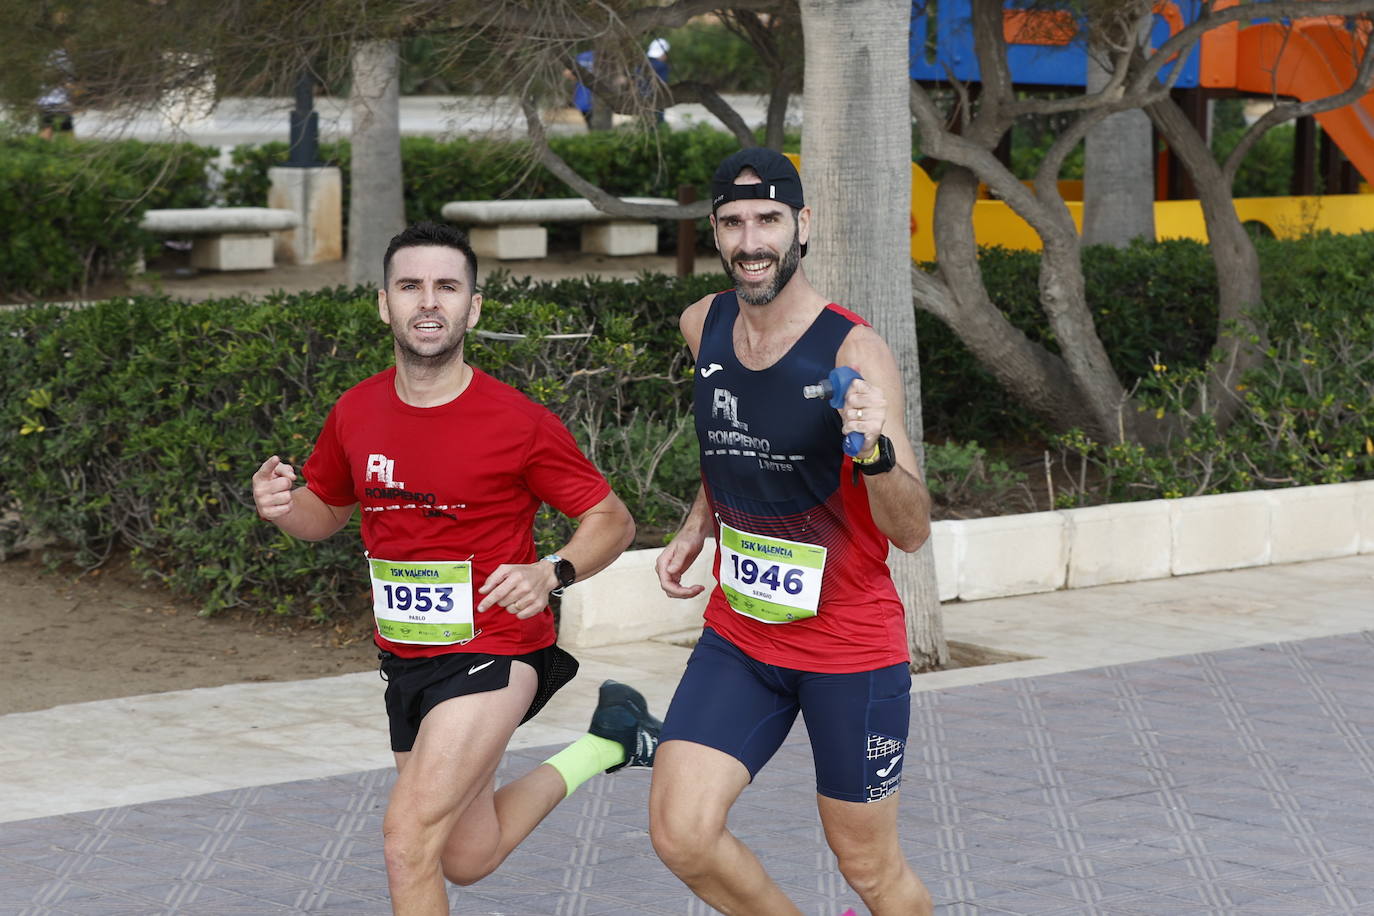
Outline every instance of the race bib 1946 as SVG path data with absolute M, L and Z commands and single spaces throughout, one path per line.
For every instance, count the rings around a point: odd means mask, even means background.
M 722 522 L 720 526 L 720 584 L 730 605 L 737 612 L 765 623 L 786 623 L 816 616 L 819 602 L 822 575 L 826 559 L 827 549 L 818 545 L 756 535 L 735 529 Z

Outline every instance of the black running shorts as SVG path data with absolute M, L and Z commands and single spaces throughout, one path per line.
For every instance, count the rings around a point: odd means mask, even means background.
M 381 676 L 387 681 L 385 703 L 389 720 L 391 747 L 394 752 L 407 752 L 412 749 L 423 717 L 441 702 L 460 696 L 503 689 L 509 684 L 510 666 L 514 660 L 533 666 L 538 678 L 536 694 L 520 724 L 534 717 L 554 694 L 574 677 L 578 668 L 577 660 L 555 644 L 534 652 L 513 656 L 478 653 L 450 653 L 424 658 L 402 658 L 387 652 L 379 652 Z

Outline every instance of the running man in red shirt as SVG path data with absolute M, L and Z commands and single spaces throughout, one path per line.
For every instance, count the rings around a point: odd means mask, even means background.
M 393 911 L 409 915 L 449 913 L 444 878 L 466 886 L 490 874 L 554 807 L 590 776 L 628 766 L 652 766 L 659 727 L 636 690 L 608 680 L 603 686 L 588 735 L 497 792 L 494 775 L 515 728 L 532 717 L 577 670 L 576 660 L 556 645 L 549 596 L 605 568 L 630 544 L 635 526 L 627 509 L 554 414 L 464 360 L 464 338 L 480 316 L 476 258 L 465 237 L 451 227 L 421 222 L 394 237 L 384 257 L 384 288 L 378 292 L 378 314 L 392 328 L 396 365 L 348 389 L 334 406 L 302 471 L 308 485 L 296 486 L 296 470 L 273 455 L 253 475 L 252 490 L 259 515 L 292 536 L 317 541 L 340 531 L 358 507 L 372 591 L 390 731 L 398 774 L 383 823 L 384 851 Z M 534 516 L 546 502 L 577 522 L 573 537 L 557 553 L 538 558 L 533 537 Z
M 909 726 L 911 685 L 903 606 L 886 563 L 889 545 L 914 552 L 929 536 L 929 498 L 903 424 L 901 375 L 887 344 L 862 318 L 821 296 L 801 270 L 812 218 L 797 170 L 780 152 L 755 147 L 726 157 L 712 178 L 712 225 L 722 261 L 736 288 L 691 304 L 681 315 L 680 328 L 695 359 L 694 405 L 703 483 L 689 516 L 656 564 L 661 587 L 670 596 L 687 598 L 704 591 L 680 581 L 710 536 L 716 540 L 715 579 L 705 613 L 705 626 L 665 718 L 650 798 L 651 836 L 661 858 L 700 898 L 725 914 L 801 914 L 752 853 L 727 828 L 727 814 L 739 795 L 784 741 L 799 711 L 805 719 L 815 761 L 817 804 L 827 841 L 845 878 L 877 916 L 922 916 L 931 912 L 930 895 L 902 856 L 897 828 L 898 792 Z M 803 394 L 840 366 L 858 370 L 838 409 Z

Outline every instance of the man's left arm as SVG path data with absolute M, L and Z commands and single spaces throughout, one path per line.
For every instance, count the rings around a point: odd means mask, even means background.
M 624 503 L 614 492 L 610 492 L 602 500 L 575 518 L 576 528 L 566 545 L 555 553 L 569 561 L 576 571 L 576 581 L 581 581 L 609 566 L 632 542 L 635 530 L 633 518 Z M 503 564 L 495 569 L 479 591 L 484 597 L 475 609 L 480 613 L 498 605 L 524 619 L 541 612 L 547 606 L 549 593 L 560 586 L 553 564 L 542 560 L 530 564 Z
M 874 522 L 900 550 L 914 553 L 930 535 L 930 496 L 921 476 L 916 455 L 905 428 L 904 389 L 899 370 L 888 346 L 878 334 L 869 327 L 857 326 L 847 337 L 837 354 L 837 364 L 851 366 L 863 377 L 850 383 L 841 412 L 844 434 L 857 430 L 865 436 L 858 458 L 865 459 L 876 454 L 880 436 L 887 436 L 897 464 L 889 471 L 866 476 L 865 483 Z

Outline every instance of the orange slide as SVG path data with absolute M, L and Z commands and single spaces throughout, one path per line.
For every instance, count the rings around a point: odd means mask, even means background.
M 1357 62 L 1370 39 L 1368 24 L 1353 33 L 1339 17 L 1313 17 L 1294 20 L 1291 27 L 1277 23 L 1262 23 L 1239 28 L 1235 24 L 1215 30 L 1204 42 L 1201 82 L 1204 86 L 1233 88 L 1250 93 L 1289 97 L 1304 101 L 1332 96 L 1346 90 L 1355 78 Z M 1374 185 L 1374 92 L 1368 93 L 1353 104 L 1314 115 L 1317 120 L 1367 182 Z

